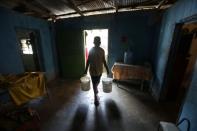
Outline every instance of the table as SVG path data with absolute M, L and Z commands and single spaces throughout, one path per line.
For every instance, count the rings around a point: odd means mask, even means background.
M 133 79 L 137 80 L 141 80 L 141 88 L 143 91 L 143 84 L 145 80 L 148 81 L 150 81 L 152 78 L 152 74 L 151 69 L 152 68 L 138 65 L 132 65 L 121 63 L 115 62 L 112 68 L 113 78 L 115 80 L 129 80 Z

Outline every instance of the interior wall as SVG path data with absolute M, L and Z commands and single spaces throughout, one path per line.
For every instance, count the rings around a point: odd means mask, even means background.
M 172 40 L 173 33 L 175 26 L 175 24 L 180 22 L 181 20 L 190 16 L 195 15 L 197 14 L 197 7 L 196 9 L 197 1 L 195 0 L 179 0 L 177 3 L 164 13 L 164 15 L 162 25 L 160 32 L 159 44 L 158 44 L 156 56 L 156 66 L 155 64 L 156 70 L 156 79 L 155 77 L 156 82 L 154 83 L 157 83 L 153 90 L 155 94 L 159 99 L 161 90 L 163 79 L 165 67 L 167 60 L 170 47 Z M 190 86 L 189 91 L 185 100 L 182 108 L 182 112 L 180 112 L 180 120 L 183 118 L 188 118 L 191 122 L 191 127 L 190 131 L 196 131 L 197 129 L 197 110 L 196 112 L 197 98 L 197 60 L 196 62 L 191 83 Z M 181 131 L 185 131 L 186 129 L 186 123 L 185 123 L 180 126 Z
M 194 68 L 194 71 L 192 81 L 190 85 L 189 92 L 188 90 L 187 96 L 185 100 L 184 104 L 182 108 L 182 113 L 181 111 L 179 120 L 183 119 L 181 118 L 186 118 L 190 120 L 191 124 L 191 128 L 190 131 L 196 131 L 197 129 L 197 113 L 196 109 L 197 103 L 197 94 L 196 96 L 197 92 L 197 60 Z M 187 128 L 187 124 L 186 122 L 180 125 L 180 127 L 181 131 L 185 131 Z
M 52 44 L 54 44 L 51 40 L 50 27 L 49 23 L 46 21 L 39 19 L 23 15 L 10 10 L 2 7 L 0 7 L 0 19 L 1 17 L 0 24 L 0 62 L 1 60 L 0 69 L 0 73 L 4 74 L 13 73 L 20 73 L 24 72 L 24 68 L 20 52 L 20 50 L 16 34 L 16 28 L 22 28 L 27 29 L 38 30 L 40 34 L 41 40 L 41 48 L 42 48 L 44 64 L 47 78 L 49 80 L 54 78 L 56 74 L 54 58 L 53 53 L 54 55 Z
M 153 56 L 153 55 L 155 51 L 155 45 L 158 37 L 157 35 L 157 31 L 160 26 L 161 16 L 162 12 L 152 11 L 136 11 L 138 12 L 121 13 L 104 15 L 96 16 L 82 17 L 78 18 L 66 19 L 60 20 L 56 22 L 56 33 L 60 30 L 69 30 L 76 29 L 80 30 L 93 29 L 102 29 L 106 28 L 109 29 L 109 42 L 108 48 L 109 52 L 108 57 L 108 63 L 110 68 L 113 66 L 114 62 L 118 61 L 119 62 L 123 62 L 124 58 L 124 53 L 130 46 L 133 50 L 134 57 L 134 60 L 133 60 L 135 64 L 142 64 L 147 61 L 151 63 L 154 61 Z M 123 40 L 127 39 L 126 42 Z M 64 43 L 67 44 L 72 44 L 70 43 Z
M 58 54 L 60 73 L 61 77 L 65 78 L 74 79 L 79 78 L 83 75 L 85 66 L 84 47 L 84 45 L 82 44 L 84 40 L 83 39 L 83 31 L 81 30 L 75 29 L 77 30 L 71 29 L 73 30 L 58 30 L 57 35 L 57 44 Z
M 196 14 L 197 12 L 197 7 L 196 9 L 197 1 L 195 0 L 180 0 L 178 2 L 165 12 L 164 12 L 162 24 L 160 31 L 160 34 L 157 46 L 157 51 L 155 55 L 155 66 L 154 64 L 155 70 L 155 76 L 154 80 L 153 93 L 158 100 L 162 94 L 161 93 L 163 89 L 162 88 L 163 81 L 166 65 L 168 58 L 170 47 L 172 40 L 175 24 L 180 22 L 183 19 Z

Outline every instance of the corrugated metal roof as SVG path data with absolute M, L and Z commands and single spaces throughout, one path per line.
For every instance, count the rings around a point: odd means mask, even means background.
M 73 1 L 78 9 L 85 15 L 83 16 L 95 15 L 102 14 L 115 13 L 117 11 L 134 11 L 142 9 L 140 8 L 134 8 L 140 5 L 144 5 L 153 4 L 157 5 L 161 0 L 73 0 Z M 72 16 L 73 18 L 74 13 L 70 14 L 68 12 L 68 15 Z M 149 7 L 145 9 L 152 9 Z M 67 15 L 67 14 L 66 12 L 65 15 Z M 68 16 L 66 17 L 69 18 Z M 77 11 L 76 12 L 77 14 Z
M 102 0 L 96 0 L 89 2 L 85 4 L 78 6 L 81 11 L 94 10 L 99 9 L 108 8 L 112 7 L 109 3 L 105 2 Z
M 67 1 L 57 0 L 36 0 L 36 1 L 52 12 L 55 14 L 53 15 L 59 15 L 67 13 L 74 13 L 75 11 L 75 10 L 67 6 L 68 4 L 68 2 Z
M 129 7 L 127 6 L 133 7 L 138 6 L 152 4 L 150 5 L 156 4 L 160 3 L 158 2 L 162 0 L 121 0 L 117 3 L 119 7 Z
M 161 9 L 169 7 L 169 5 L 173 4 L 176 0 L 0 0 L 0 5 L 2 5 L 22 13 L 37 16 L 39 16 L 43 18 L 51 18 L 53 19 L 74 17 L 101 14 L 112 13 L 124 11 L 133 11 L 143 9 Z
M 115 13 L 115 10 L 113 9 L 108 9 L 110 10 L 97 11 L 91 12 L 87 12 L 83 14 L 86 16 L 95 15 L 106 14 Z

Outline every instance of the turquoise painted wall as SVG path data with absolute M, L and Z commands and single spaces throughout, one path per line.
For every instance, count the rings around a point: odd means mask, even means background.
M 190 86 L 189 91 L 185 100 L 182 110 L 182 112 L 180 112 L 180 116 L 179 120 L 183 119 L 181 118 L 186 118 L 190 120 L 191 124 L 191 128 L 190 131 L 196 131 L 197 129 L 197 109 L 196 111 L 197 103 L 197 62 L 196 60 L 195 69 L 193 75 L 192 81 Z M 183 123 L 180 127 L 181 131 L 186 131 L 187 123 Z
M 195 0 L 179 0 L 179 1 L 164 13 L 163 18 L 162 25 L 160 31 L 159 42 L 158 40 L 157 48 L 155 56 L 155 66 L 154 64 L 155 70 L 155 82 L 153 83 L 157 84 L 153 87 L 153 92 L 159 99 L 161 91 L 163 90 L 162 87 L 164 75 L 164 73 L 168 57 L 173 34 L 175 26 L 175 24 L 180 22 L 183 19 L 192 15 L 197 14 L 197 1 Z
M 15 29 L 16 27 L 37 30 L 39 31 L 41 39 L 41 46 L 43 54 L 43 62 L 45 67 L 46 75 L 48 79 L 49 80 L 55 77 L 56 73 L 56 69 L 54 60 L 53 51 L 53 45 L 54 43 L 50 40 L 52 39 L 50 29 L 51 23 L 50 25 L 47 21 L 31 17 L 20 14 L 5 8 L 1 7 L 0 8 L 0 19 L 1 17 L 0 24 L 0 62 L 1 60 L 0 67 L 0 73 L 4 74 L 11 73 L 20 73 L 24 72 L 24 69 L 22 61 L 20 54 L 20 50 L 17 41 L 16 33 Z
M 160 31 L 160 35 L 158 44 L 157 48 L 155 66 L 156 77 L 155 80 L 156 85 L 155 85 L 153 90 L 155 95 L 159 98 L 160 96 L 161 91 L 163 90 L 162 87 L 164 74 L 165 66 L 166 65 L 172 39 L 173 33 L 175 26 L 175 24 L 180 22 L 181 20 L 190 16 L 195 15 L 197 14 L 197 0 L 179 0 L 179 1 L 164 13 L 162 24 Z M 196 61 L 195 70 L 193 74 L 192 82 L 190 86 L 189 91 L 185 100 L 183 107 L 182 112 L 180 112 L 180 120 L 185 117 L 189 119 L 191 122 L 191 130 L 189 131 L 196 131 L 197 129 L 197 113 L 196 109 L 197 103 L 197 63 Z M 180 126 L 181 131 L 186 131 L 186 125 L 184 124 Z

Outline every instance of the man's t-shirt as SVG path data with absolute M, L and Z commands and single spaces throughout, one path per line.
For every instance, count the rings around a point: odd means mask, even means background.
M 90 65 L 90 69 L 89 69 L 91 77 L 92 76 L 98 76 L 102 74 L 103 70 L 103 65 L 105 58 L 105 54 L 104 50 L 100 47 L 94 47 L 90 50 L 88 58 Z

